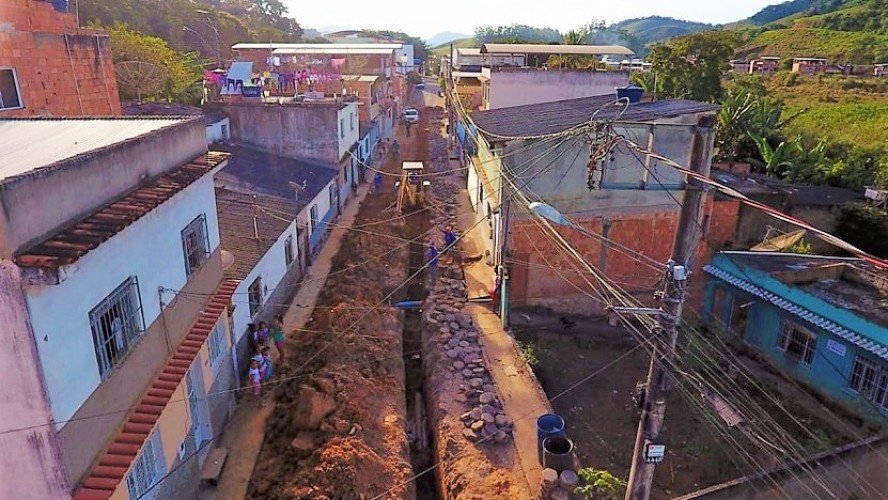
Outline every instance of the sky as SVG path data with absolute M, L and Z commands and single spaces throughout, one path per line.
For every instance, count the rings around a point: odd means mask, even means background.
M 616 22 L 625 19 L 657 15 L 715 24 L 732 22 L 749 17 L 768 5 L 778 3 L 782 0 L 551 0 L 450 0 L 446 2 L 423 0 L 389 0 L 385 2 L 367 2 L 363 0 L 336 0 L 333 5 L 323 8 L 318 4 L 307 6 L 304 0 L 283 0 L 293 17 L 305 28 L 320 29 L 331 27 L 346 29 L 388 29 L 426 38 L 445 31 L 470 34 L 479 26 L 522 24 L 553 28 L 563 31 L 579 27 L 594 19 Z

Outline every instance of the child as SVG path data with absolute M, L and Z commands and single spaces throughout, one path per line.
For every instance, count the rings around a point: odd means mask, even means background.
M 264 374 L 262 380 L 264 382 L 268 381 L 271 377 L 272 373 L 272 360 L 269 346 L 265 346 L 262 351 L 262 355 L 265 368 Z
M 253 393 L 260 401 L 259 405 L 260 407 L 264 406 L 264 403 L 261 398 L 262 398 L 261 375 L 259 369 L 259 363 L 256 359 L 252 359 L 250 367 L 249 374 L 250 383 L 253 389 Z
M 266 377 L 266 373 L 268 366 L 267 362 L 263 353 L 264 349 L 267 349 L 267 346 L 263 346 L 252 358 L 252 361 L 256 362 L 259 372 L 260 376 L 260 380 L 264 380 Z
M 285 343 L 285 337 L 283 329 L 283 317 L 279 314 L 273 318 L 271 330 L 271 337 L 279 353 L 281 362 L 284 358 Z
M 260 347 L 258 352 L 261 352 L 261 347 L 267 345 L 269 337 L 269 330 L 268 325 L 264 320 L 259 323 L 257 334 L 257 339 Z

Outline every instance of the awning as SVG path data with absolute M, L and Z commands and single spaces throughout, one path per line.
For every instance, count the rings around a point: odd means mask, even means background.
M 848 341 L 883 359 L 888 361 L 888 347 L 867 338 L 808 310 L 786 300 L 749 282 L 735 276 L 728 272 L 711 265 L 706 265 L 703 269 L 708 273 L 750 294 L 765 300 L 778 307 L 822 329 Z

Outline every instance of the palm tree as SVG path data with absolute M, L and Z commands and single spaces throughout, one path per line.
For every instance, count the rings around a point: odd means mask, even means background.
M 579 69 L 586 69 L 592 67 L 594 68 L 595 62 L 594 58 L 590 56 L 559 54 L 561 55 L 553 55 L 549 57 L 548 64 L 550 68 Z M 563 35 L 562 45 L 586 45 L 590 34 L 587 28 L 581 28 L 576 30 L 570 30 Z

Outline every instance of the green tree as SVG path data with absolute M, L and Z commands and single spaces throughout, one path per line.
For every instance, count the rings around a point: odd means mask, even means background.
M 548 66 L 552 68 L 579 69 L 594 68 L 595 64 L 595 59 L 591 56 L 565 54 L 561 55 L 551 55 L 548 60 Z M 586 28 L 581 28 L 577 30 L 571 30 L 566 33 L 563 38 L 563 45 L 583 45 L 587 43 L 589 33 Z
M 766 138 L 750 133 L 751 139 L 755 142 L 759 149 L 759 153 L 762 160 L 753 159 L 753 163 L 758 165 L 769 175 L 775 177 L 782 177 L 784 172 L 792 168 L 797 154 L 801 151 L 800 139 L 786 140 L 782 141 L 775 147 L 770 144 Z
M 118 23 L 108 29 L 110 37 L 113 58 L 116 64 L 135 62 L 145 63 L 161 69 L 160 76 L 163 80 L 159 91 L 142 97 L 157 98 L 180 102 L 193 102 L 188 93 L 202 76 L 202 63 L 193 52 L 180 54 L 170 48 L 164 40 L 158 37 L 143 34 L 129 28 L 126 24 Z M 137 96 L 121 86 L 122 99 L 131 99 Z
M 760 137 L 770 141 L 778 141 L 781 137 L 781 131 L 785 125 L 805 111 L 803 110 L 784 117 L 784 106 L 778 101 L 765 96 L 756 89 L 754 83 L 750 83 L 755 90 L 747 90 L 741 86 L 728 92 L 720 103 L 721 107 L 717 115 L 716 146 L 717 150 L 716 159 L 720 161 L 747 161 L 752 158 L 761 158 L 760 149 L 754 137 Z
M 589 468 L 581 468 L 577 474 L 585 484 L 576 488 L 573 492 L 587 500 L 621 500 L 624 496 L 624 492 L 626 487 L 626 483 L 609 472 L 604 470 Z
M 648 58 L 652 64 L 657 93 L 665 97 L 690 99 L 707 102 L 716 102 L 722 97 L 723 90 L 721 81 L 738 41 L 736 33 L 723 31 L 713 31 L 694 34 L 654 46 Z

